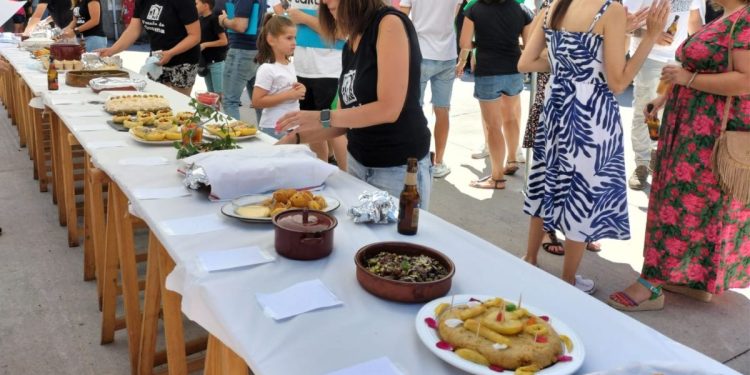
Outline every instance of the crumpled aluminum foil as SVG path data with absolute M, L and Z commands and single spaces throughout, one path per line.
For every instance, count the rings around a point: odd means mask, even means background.
M 183 184 L 190 189 L 197 190 L 204 186 L 210 185 L 207 175 L 203 167 L 199 166 L 194 163 L 185 165 L 185 177 L 183 181 Z
M 381 224 L 396 223 L 398 219 L 399 201 L 395 198 L 385 191 L 379 190 L 377 191 L 365 191 L 359 197 L 360 204 L 356 206 L 352 207 L 347 210 L 347 215 L 356 223 L 372 223 Z
M 97 53 L 91 52 L 89 53 L 83 53 L 81 56 L 82 65 L 84 70 L 99 70 L 112 69 L 112 67 L 116 67 L 118 69 L 122 69 L 122 58 L 119 56 L 102 57 Z
M 94 92 L 99 92 L 105 90 L 114 90 L 133 89 L 141 92 L 147 86 L 147 82 L 145 80 L 138 78 L 103 77 L 91 79 L 88 84 Z

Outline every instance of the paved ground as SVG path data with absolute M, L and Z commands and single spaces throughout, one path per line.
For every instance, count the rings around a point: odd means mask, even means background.
M 32 179 L 32 166 L 25 149 L 19 149 L 15 129 L 9 125 L 4 112 L 0 110 L 0 179 L 4 183 L 0 195 L 0 226 L 4 227 L 0 241 L 0 370 L 0 374 L 128 374 L 126 337 L 119 332 L 113 344 L 101 346 L 98 341 L 100 316 L 96 307 L 95 284 L 81 281 L 82 252 L 80 248 L 67 248 L 65 229 L 59 226 L 50 193 L 38 193 L 37 184 Z M 453 171 L 447 178 L 434 181 L 431 207 L 434 213 L 518 256 L 525 252 L 528 218 L 521 212 L 522 202 L 523 172 L 509 179 L 508 188 L 503 191 L 478 190 L 467 186 L 470 180 L 489 172 L 487 160 L 472 160 L 469 153 L 483 142 L 478 104 L 471 96 L 473 84 L 456 81 L 451 117 L 452 127 L 445 159 Z M 729 291 L 708 304 L 693 301 L 674 294 L 668 294 L 665 311 L 630 314 L 635 318 L 676 340 L 708 355 L 743 373 L 750 374 L 750 294 L 748 289 Z M 628 241 L 603 241 L 604 250 L 600 254 L 586 253 L 580 272 L 597 281 L 599 291 L 593 296 L 601 300 L 634 280 L 642 263 L 641 253 L 648 193 L 628 191 L 632 239 Z M 554 274 L 559 274 L 563 258 L 541 252 L 540 267 Z M 622 112 L 627 140 L 632 112 L 625 97 Z M 126 66 L 137 70 L 143 59 L 143 54 L 126 55 Z M 632 154 L 626 146 L 627 170 L 633 171 Z M 528 102 L 528 90 L 523 95 L 524 111 Z M 248 106 L 243 106 L 243 116 L 251 116 Z M 200 81 L 195 90 L 204 88 Z

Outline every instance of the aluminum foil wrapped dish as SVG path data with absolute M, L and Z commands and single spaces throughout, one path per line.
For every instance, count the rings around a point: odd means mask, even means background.
M 398 212 L 399 208 L 398 200 L 387 192 L 378 190 L 380 191 L 365 191 L 359 197 L 360 204 L 352 207 L 347 211 L 347 215 L 356 223 L 372 223 L 381 224 L 396 223 L 398 219 Z

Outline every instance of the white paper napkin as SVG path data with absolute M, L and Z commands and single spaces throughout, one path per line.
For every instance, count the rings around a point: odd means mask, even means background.
M 327 375 L 404 375 L 401 371 L 397 369 L 395 365 L 386 357 L 383 357 L 376 359 L 343 369 L 328 373 Z
M 191 235 L 215 231 L 227 228 L 223 221 L 223 219 L 216 214 L 208 214 L 206 215 L 180 218 L 163 221 L 159 223 L 165 233 L 172 236 L 185 235 Z
M 323 308 L 335 306 L 344 304 L 318 279 L 298 283 L 279 292 L 267 294 L 263 293 L 256 293 L 256 298 L 263 309 L 264 314 L 276 320 L 282 320 L 307 312 Z
M 174 187 L 154 188 L 138 188 L 134 190 L 134 194 L 136 198 L 140 200 L 155 199 L 167 199 L 180 197 L 187 196 L 191 195 L 190 191 L 183 186 L 178 186 Z
M 79 125 L 72 125 L 71 127 L 73 131 L 80 132 L 96 131 L 103 130 L 108 130 L 109 128 L 108 126 L 101 124 L 81 124 Z
M 105 117 L 109 116 L 107 113 L 102 110 L 83 110 L 79 111 L 74 111 L 68 112 L 64 115 L 74 117 Z
M 276 259 L 266 251 L 261 250 L 258 246 L 250 246 L 225 250 L 215 251 L 207 251 L 203 252 L 198 255 L 199 263 L 206 271 L 210 272 L 226 270 L 266 263 L 270 262 Z
M 94 141 L 86 143 L 86 148 L 93 149 L 114 148 L 127 146 L 125 142 L 121 140 L 114 140 L 112 141 Z
M 118 163 L 125 166 L 147 166 L 164 165 L 168 164 L 168 159 L 164 157 L 136 157 L 126 158 L 120 159 Z

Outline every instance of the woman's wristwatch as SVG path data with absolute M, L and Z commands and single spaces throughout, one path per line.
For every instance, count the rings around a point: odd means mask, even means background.
M 329 109 L 323 109 L 320 113 L 320 119 L 323 128 L 330 128 L 331 126 L 331 114 Z

